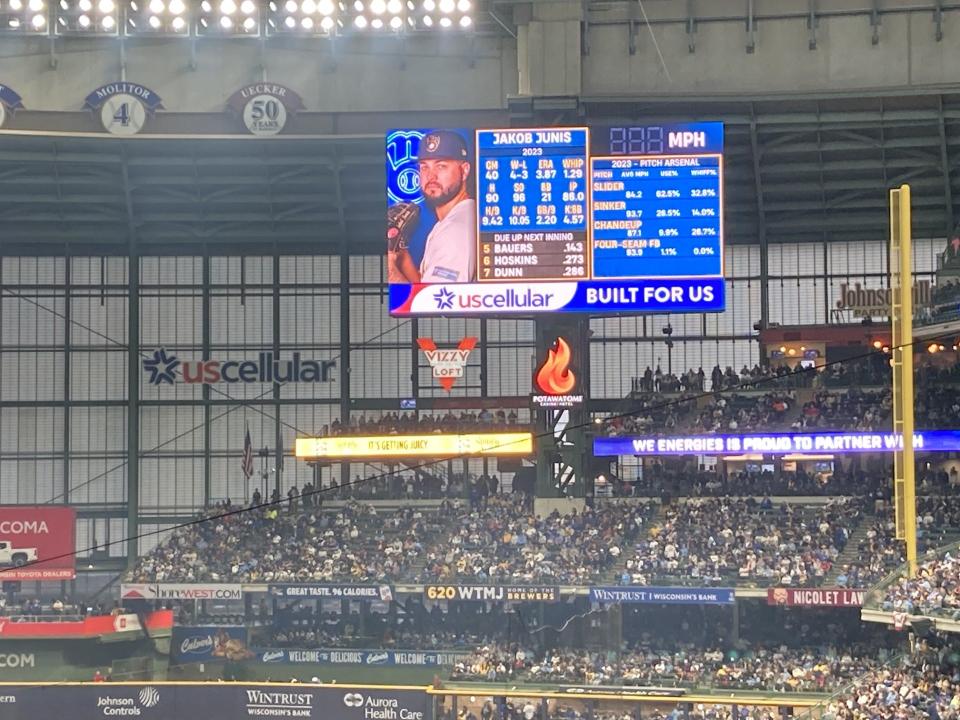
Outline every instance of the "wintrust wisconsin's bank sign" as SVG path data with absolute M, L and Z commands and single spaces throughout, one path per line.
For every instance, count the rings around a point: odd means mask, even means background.
M 334 380 L 333 371 L 336 367 L 336 360 L 318 360 L 302 358 L 300 352 L 294 352 L 289 359 L 278 358 L 271 352 L 260 352 L 255 359 L 235 360 L 206 359 L 200 360 L 182 360 L 163 347 L 149 353 L 142 363 L 144 372 L 148 374 L 147 382 L 152 385 L 174 384 L 180 382 L 192 384 L 243 383 L 307 383 L 330 382 Z

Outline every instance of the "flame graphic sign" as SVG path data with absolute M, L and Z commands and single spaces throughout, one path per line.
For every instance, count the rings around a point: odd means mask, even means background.
M 569 368 L 572 355 L 570 347 L 564 338 L 558 337 L 553 347 L 548 350 L 548 357 L 536 374 L 536 385 L 545 393 L 551 395 L 565 395 L 571 392 L 576 384 L 576 376 Z

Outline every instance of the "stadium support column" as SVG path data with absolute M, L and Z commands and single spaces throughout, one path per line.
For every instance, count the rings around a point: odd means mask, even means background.
M 212 483 L 212 457 L 211 453 L 212 439 L 212 413 L 210 388 L 209 384 L 202 384 L 203 417 L 204 424 L 203 437 L 203 494 L 205 507 L 211 505 Z M 211 332 L 211 320 L 210 316 L 211 304 L 210 258 L 208 250 L 204 242 L 202 264 L 202 358 L 210 358 Z M 249 493 L 244 493 L 244 504 L 250 500 Z
M 281 383 L 273 382 L 273 404 L 275 432 L 275 479 L 274 488 L 283 496 L 282 479 L 284 455 L 281 408 Z M 279 360 L 280 354 L 280 329 L 281 317 L 280 294 L 280 253 L 275 243 L 272 260 L 272 291 L 273 295 L 272 310 L 272 320 L 273 330 L 272 343 L 273 357 Z
M 916 572 L 917 548 L 915 485 L 915 467 L 913 441 L 914 423 L 912 302 L 912 249 L 910 185 L 903 185 L 890 191 L 890 236 L 891 310 L 893 381 L 893 429 L 903 437 L 902 449 L 894 453 L 894 488 L 896 537 L 905 541 L 909 575 L 914 576 Z
M 566 96 L 574 98 L 580 95 L 582 83 L 581 78 L 582 51 L 588 53 L 590 48 L 584 44 L 582 37 L 589 37 L 589 25 L 581 25 L 585 17 L 585 3 L 578 0 L 561 2 L 519 4 L 514 7 L 514 18 L 517 24 L 518 87 L 520 95 L 537 97 L 542 96 Z
M 766 218 L 761 170 L 761 151 L 759 145 L 755 112 L 751 105 L 751 113 L 750 134 L 757 213 L 757 222 L 760 258 L 761 282 L 760 288 L 761 294 L 760 311 L 762 315 L 759 319 L 761 328 L 766 329 L 769 323 L 769 246 L 766 227 Z
M 537 498 L 584 497 L 592 494 L 592 479 L 585 476 L 585 470 L 589 465 L 586 460 L 590 451 L 586 429 L 590 420 L 586 402 L 589 396 L 589 316 L 542 316 L 536 320 L 536 355 L 531 377 L 534 396 L 549 396 L 547 389 L 538 385 L 537 375 L 551 357 L 558 359 L 554 351 L 560 339 L 570 347 L 571 355 L 567 367 L 554 368 L 562 375 L 566 371 L 572 374 L 575 382 L 567 395 L 548 399 L 562 405 L 569 399 L 568 407 L 542 407 L 534 402 L 535 426 L 537 438 L 537 467 L 536 494 Z
M 351 355 L 350 344 L 351 340 L 350 265 L 350 249 L 345 222 L 343 218 L 343 206 L 341 197 L 338 201 L 338 211 L 341 215 L 339 246 L 339 293 L 340 307 L 339 370 L 338 380 L 339 384 L 339 418 L 342 423 L 349 424 L 351 399 L 350 375 Z M 340 467 L 340 484 L 350 481 L 350 462 L 341 462 Z M 338 198 L 340 194 L 340 167 L 338 163 L 336 179 Z M 317 484 L 317 489 L 321 489 L 322 479 Z
M 127 526 L 126 530 L 127 544 L 126 550 L 128 567 L 133 567 L 138 557 L 139 513 L 139 482 L 140 456 L 139 429 L 141 365 L 140 354 L 140 319 L 139 306 L 140 280 L 139 249 L 135 239 L 131 238 L 128 263 L 127 313 L 128 317 L 127 336 L 128 349 L 127 354 L 128 366 L 127 399 Z

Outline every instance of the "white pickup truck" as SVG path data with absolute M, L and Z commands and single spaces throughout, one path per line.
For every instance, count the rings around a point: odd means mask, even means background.
M 10 542 L 5 540 L 0 540 L 0 567 L 5 566 L 10 566 L 19 567 L 31 562 L 36 561 L 38 556 L 36 548 L 14 548 Z

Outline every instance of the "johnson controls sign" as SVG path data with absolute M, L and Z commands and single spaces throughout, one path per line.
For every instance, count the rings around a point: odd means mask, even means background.
M 107 694 L 100 695 L 97 699 L 97 707 L 102 713 L 103 717 L 140 717 L 144 711 L 158 706 L 161 698 L 159 690 L 150 686 L 140 689 L 136 696 Z

